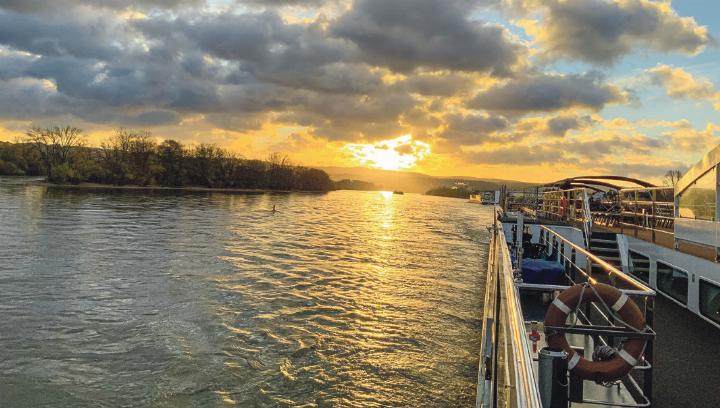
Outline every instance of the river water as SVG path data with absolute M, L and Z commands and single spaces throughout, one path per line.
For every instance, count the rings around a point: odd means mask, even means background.
M 342 191 L 323 194 L 239 194 L 96 190 L 48 188 L 9 178 L 0 179 L 0 405 L 11 407 L 82 407 L 151 406 L 155 407 L 296 406 L 301 407 L 473 406 L 479 346 L 490 210 L 461 200 L 417 195 Z M 275 204 L 280 212 L 268 211 Z

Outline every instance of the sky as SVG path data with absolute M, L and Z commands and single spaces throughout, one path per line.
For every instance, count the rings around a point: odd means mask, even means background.
M 145 0 L 131 2 L 122 0 L 0 0 L 0 140 L 15 141 L 33 126 L 70 125 L 83 129 L 89 145 L 97 145 L 119 128 L 146 130 L 159 140 L 175 139 L 187 144 L 215 143 L 247 158 L 264 158 L 272 152 L 286 153 L 294 163 L 312 166 L 357 166 L 414 171 L 441 176 L 468 176 L 546 182 L 570 176 L 593 174 L 618 174 L 659 181 L 667 170 L 688 168 L 720 141 L 720 43 L 720 5 L 714 0 L 653 1 L 640 0 Z

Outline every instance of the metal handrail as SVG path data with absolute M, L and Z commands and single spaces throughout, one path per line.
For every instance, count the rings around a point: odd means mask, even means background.
M 582 201 L 583 209 L 583 229 L 586 247 L 586 248 L 590 248 L 590 238 L 592 231 L 592 224 L 593 226 L 592 215 L 589 205 L 589 198 L 584 188 L 583 190 L 583 203 Z
M 527 407 L 541 407 L 541 401 L 535 373 L 533 369 L 533 360 L 529 344 L 526 340 L 527 334 L 520 302 L 519 289 L 515 286 L 510 255 L 504 235 L 498 228 L 498 238 L 502 260 L 502 268 L 501 273 L 503 296 L 510 337 L 516 364 L 515 367 L 516 395 L 518 406 Z
M 551 234 L 572 248 L 578 253 L 583 254 L 587 259 L 593 263 L 598 265 L 610 275 L 614 275 L 623 280 L 627 283 L 643 291 L 646 296 L 654 296 L 656 292 L 645 284 L 631 276 L 624 273 L 612 265 L 580 246 L 567 239 L 555 231 L 543 225 L 540 228 Z M 597 282 L 592 277 L 588 277 L 592 284 Z
M 519 298 L 519 291 L 514 284 L 514 272 L 510 253 L 503 229 L 495 216 L 489 255 L 487 279 L 488 285 L 486 292 L 483 325 L 482 348 L 477 390 L 476 407 L 493 407 L 500 396 L 498 377 L 504 377 L 503 398 L 507 401 L 513 401 L 509 406 L 541 408 L 540 392 L 536 378 L 530 346 L 526 340 L 526 330 Z M 505 358 L 502 368 L 498 367 L 497 355 L 511 356 L 511 361 Z M 503 341 L 497 342 L 501 330 Z

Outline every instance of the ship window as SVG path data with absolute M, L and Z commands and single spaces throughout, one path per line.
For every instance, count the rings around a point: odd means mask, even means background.
M 701 279 L 699 282 L 700 304 L 700 310 L 701 314 L 717 323 L 720 323 L 720 286 L 718 286 Z
M 716 170 L 709 171 L 699 178 L 682 193 L 679 198 L 679 217 L 684 218 L 703 220 L 715 221 L 717 200 Z
M 657 285 L 658 289 L 680 302 L 687 305 L 688 283 L 688 274 L 685 272 L 660 262 L 657 262 Z
M 647 257 L 633 251 L 629 251 L 630 269 L 631 274 L 637 277 L 645 282 L 649 282 L 649 273 L 650 259 Z

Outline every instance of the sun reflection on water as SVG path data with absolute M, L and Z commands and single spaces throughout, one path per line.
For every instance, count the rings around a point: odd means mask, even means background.
M 141 406 L 152 400 L 156 406 L 421 406 L 448 407 L 472 404 L 476 377 L 482 280 L 478 272 L 477 242 L 486 239 L 485 220 L 478 221 L 480 208 L 457 200 L 382 192 L 334 192 L 323 195 L 297 194 L 236 195 L 182 195 L 53 193 L 51 198 L 39 196 L 42 211 L 22 216 L 30 207 L 27 196 L 5 193 L 0 184 L 0 205 L 17 215 L 0 219 L 0 228 L 19 237 L 0 250 L 26 280 L 18 284 L 9 282 L 0 303 L 11 316 L 0 330 L 17 330 L 27 342 L 6 357 L 5 364 L 13 370 L 38 355 L 55 357 L 56 346 L 90 355 L 107 347 L 134 350 L 92 376 L 68 383 L 68 393 L 97 395 L 108 406 Z M 39 315 L 31 321 L 51 321 L 53 327 L 72 327 L 78 330 L 52 340 L 14 316 L 35 312 L 26 302 L 49 288 L 66 314 Z M 53 378 L 69 379 L 69 372 L 82 372 L 96 362 L 85 363 L 71 354 L 49 366 L 43 358 L 36 363 Z M 25 265 L 6 254 L 47 247 L 49 241 L 53 246 L 52 256 L 39 255 L 36 263 Z M 123 325 L 110 325 L 90 339 L 84 334 L 98 329 L 98 321 L 124 321 Z M 157 381 L 126 382 L 139 372 L 152 372 Z M 7 338 L 0 337 L 0 349 L 13 349 Z M 78 247 L 83 249 L 82 262 L 73 262 Z M 93 285 L 67 285 L 73 278 Z M 108 395 L 106 389 L 122 389 L 127 392 Z M 38 280 L 31 271 L 47 271 Z M 67 406 L 95 406 L 74 401 Z M 124 276 L 120 287 L 112 276 Z M 130 249 L 119 252 L 118 241 Z M 268 211 L 275 204 L 280 212 Z M 56 240 L 60 231 L 66 239 Z

